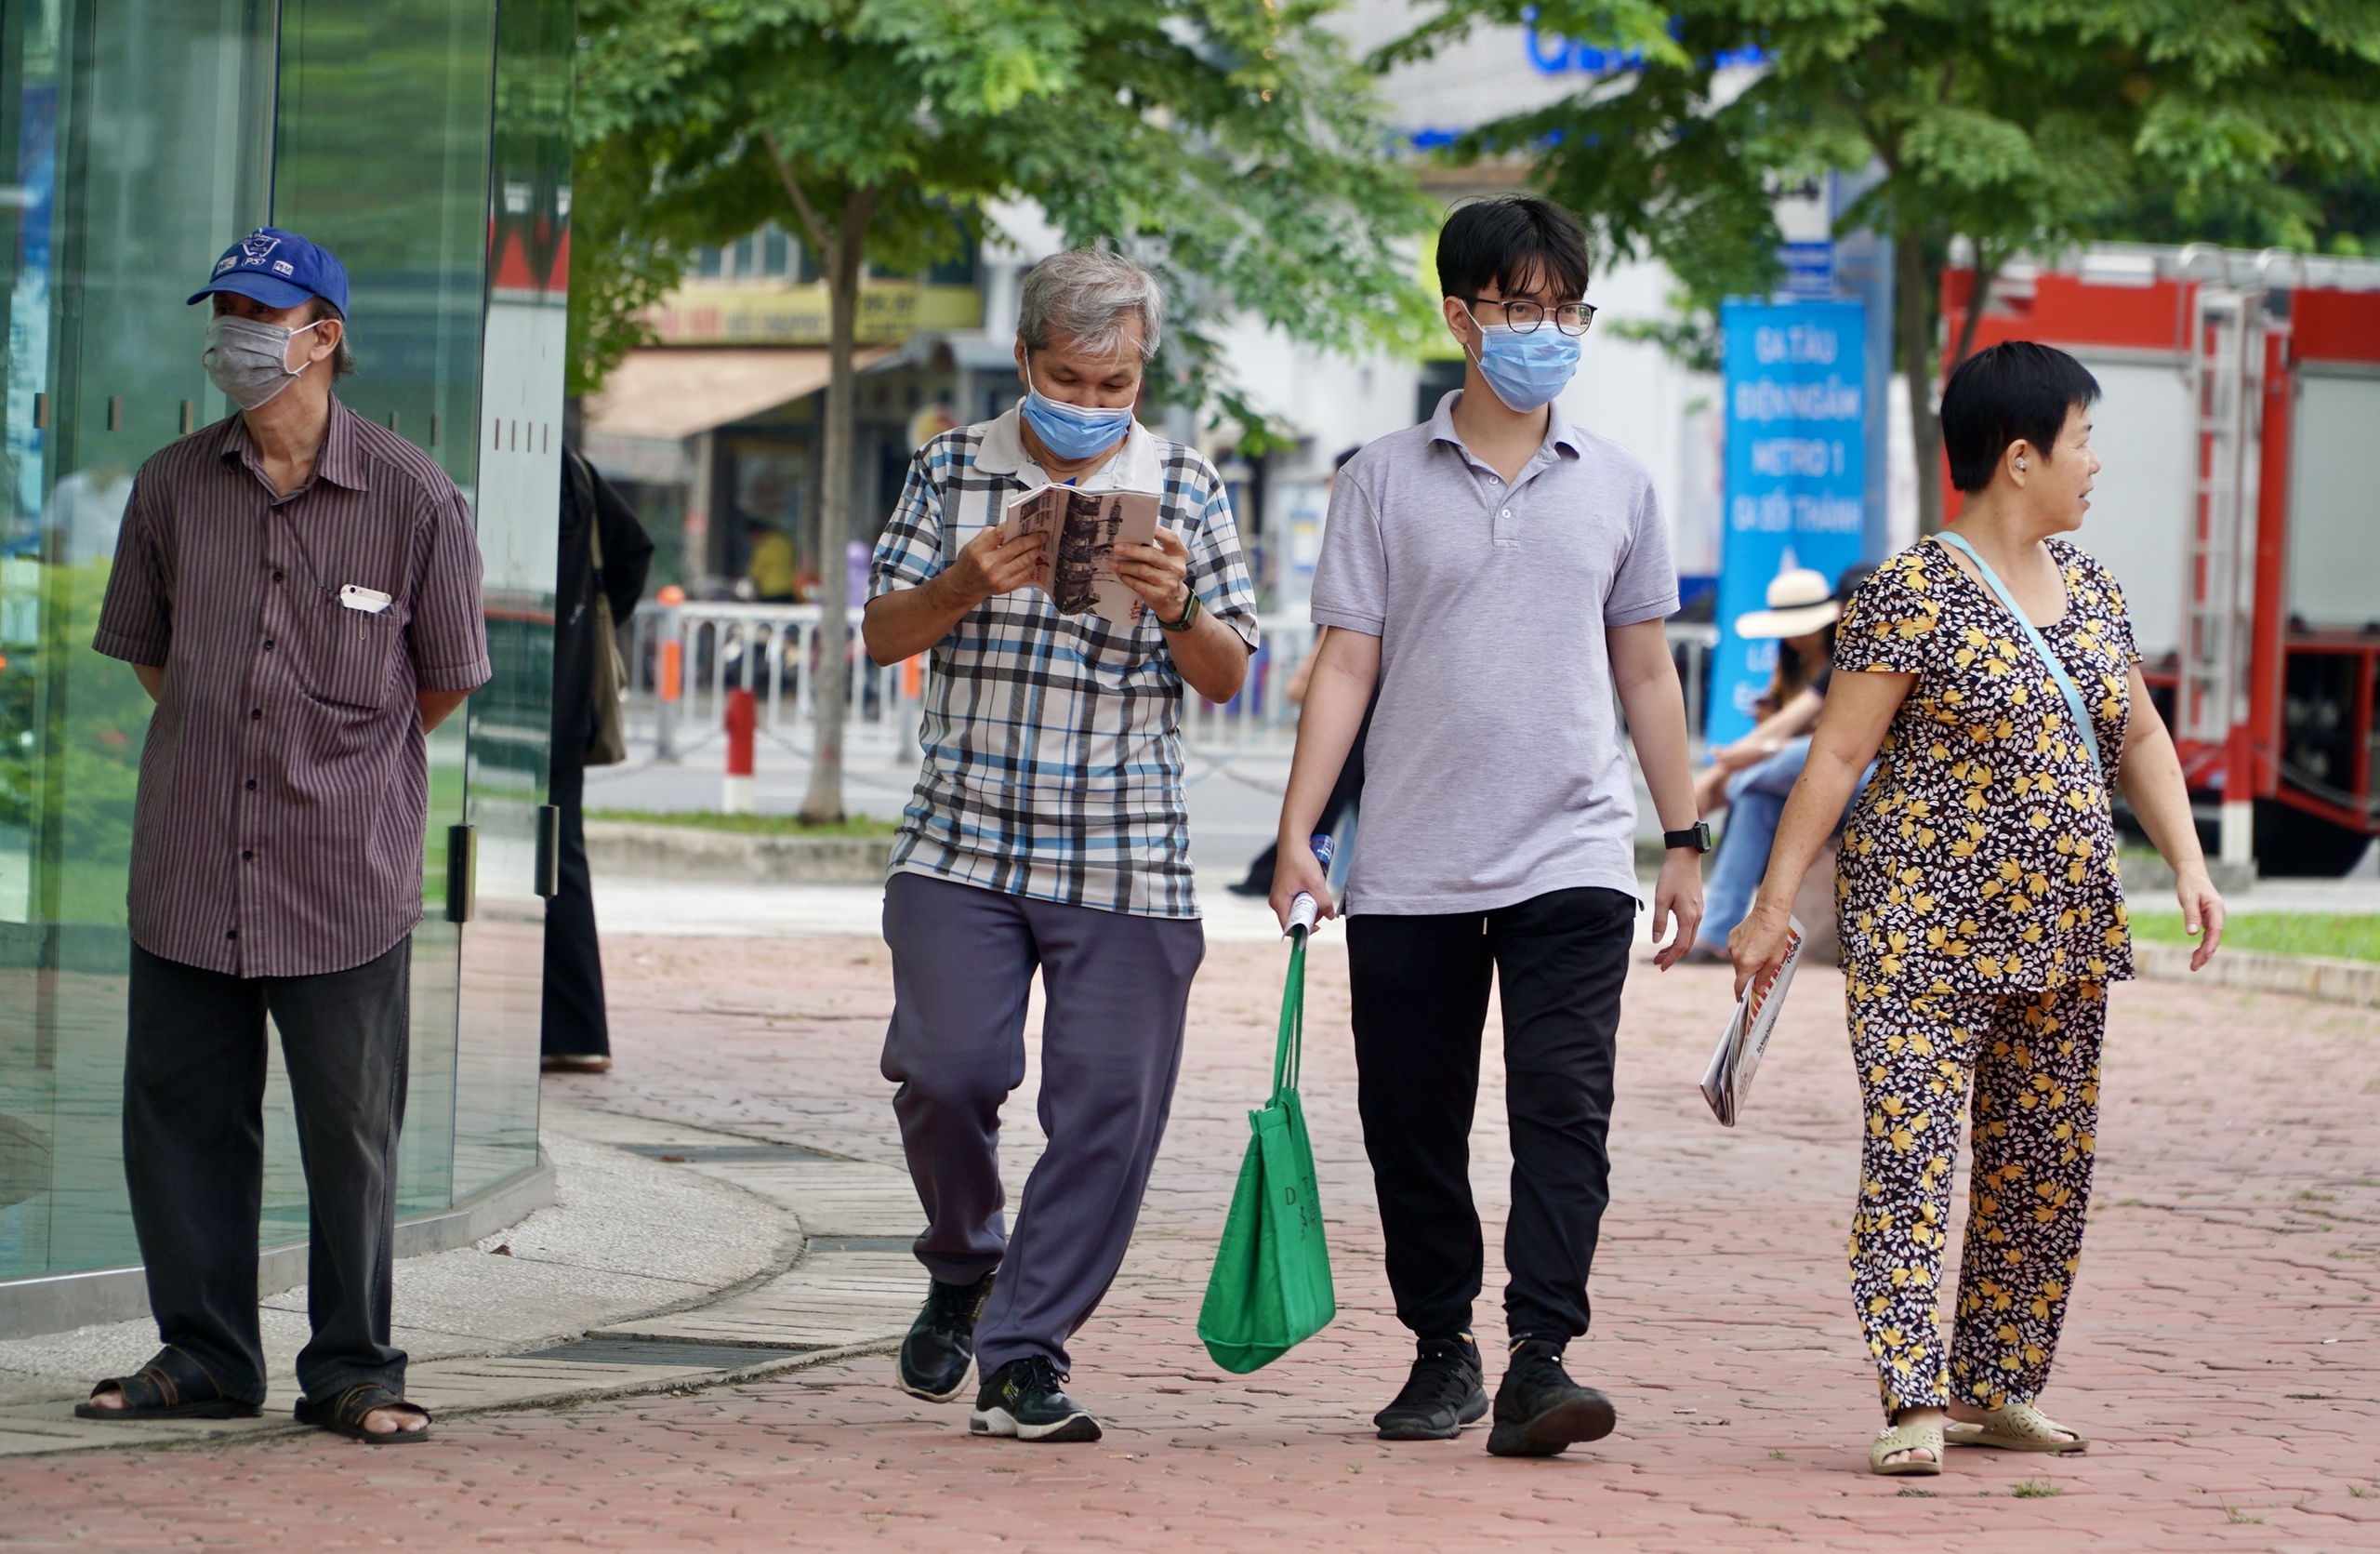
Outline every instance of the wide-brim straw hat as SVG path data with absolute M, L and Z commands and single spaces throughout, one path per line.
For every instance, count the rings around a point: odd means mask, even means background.
M 1843 607 L 1824 576 L 1814 570 L 1795 567 L 1779 573 L 1766 587 L 1766 609 L 1749 612 L 1736 618 L 1735 632 L 1739 638 L 1752 640 L 1791 638 L 1815 633 L 1839 619 Z

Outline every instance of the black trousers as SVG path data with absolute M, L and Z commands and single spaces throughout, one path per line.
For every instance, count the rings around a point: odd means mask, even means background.
M 1606 1136 L 1613 1096 L 1615 1040 L 1637 903 L 1608 888 L 1561 889 L 1488 913 L 1414 916 L 1355 915 L 1347 924 L 1359 1107 L 1386 1242 L 1386 1269 L 1400 1321 L 1421 1338 L 1468 1332 L 1483 1277 L 1484 1247 L 1467 1171 L 1490 973 L 1501 987 L 1513 1171 L 1505 1250 L 1508 1335 L 1566 1341 L 1589 1330 L 1587 1282 L 1609 1191 Z
M 560 809 L 559 893 L 547 901 L 543 964 L 544 998 L 541 1028 L 542 1056 L 610 1056 L 604 988 L 584 827 L 584 766 L 556 764 L 549 774 L 549 801 Z
M 190 966 L 132 948 L 123 1147 L 132 1211 L 160 1339 L 203 1366 L 228 1397 L 261 1403 L 268 1385 L 259 1331 L 258 1277 L 268 1013 L 282 1035 L 310 1201 L 309 1311 L 313 1336 L 297 1359 L 298 1376 L 308 1398 L 327 1398 L 364 1381 L 402 1392 L 407 1356 L 390 1343 L 398 1143 L 407 1092 L 410 937 L 372 961 L 339 973 L 248 979 Z

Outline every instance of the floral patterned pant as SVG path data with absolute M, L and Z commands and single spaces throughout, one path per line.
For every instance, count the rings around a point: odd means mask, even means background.
M 1850 1029 L 1865 1110 L 1860 1189 L 1853 1217 L 1850 1257 L 1858 1314 L 1877 1365 L 1885 1410 L 1965 1402 L 1987 1408 L 2032 1400 L 2045 1387 L 2081 1250 L 2092 1174 L 2106 986 L 2076 982 L 2054 990 L 1993 996 L 1943 993 L 1910 998 L 1893 985 L 1866 982 L 1855 973 L 1849 980 Z M 1939 1329 L 1940 1285 L 1958 1135 L 1971 1089 L 1974 1115 L 1970 1211 L 1955 1306 L 1954 1335 L 1946 1363 Z

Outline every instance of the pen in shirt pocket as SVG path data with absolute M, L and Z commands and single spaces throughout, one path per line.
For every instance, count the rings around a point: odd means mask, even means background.
M 392 594 L 350 583 L 341 587 L 336 596 L 339 604 L 346 608 L 376 615 L 386 611 L 392 603 Z

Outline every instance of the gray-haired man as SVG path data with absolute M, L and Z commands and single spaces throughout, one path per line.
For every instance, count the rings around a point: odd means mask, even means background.
M 921 774 L 892 855 L 883 927 L 893 956 L 895 1005 L 883 1058 L 910 1168 L 930 1221 L 916 1248 L 933 1286 L 896 1364 L 903 1389 L 935 1401 L 959 1397 L 975 1359 L 983 1379 L 970 1425 L 974 1433 L 1064 1441 L 1097 1440 L 1098 1422 L 1060 1390 L 1070 1362 L 1064 1345 L 1104 1296 L 1129 1243 L 1178 1071 L 1189 985 L 1204 949 L 1189 864 L 1178 723 L 1184 684 L 1214 702 L 1236 696 L 1257 642 L 1252 591 L 1221 477 L 1197 451 L 1153 435 L 1131 418 L 1163 318 L 1163 294 L 1148 272 L 1111 253 L 1084 249 L 1046 259 L 1025 279 L 1016 353 L 1027 397 L 999 418 L 933 438 L 914 456 L 904 494 L 875 552 L 864 636 L 879 664 L 932 652 Z M 1159 493 L 1163 507 L 1155 543 L 1117 547 L 1116 572 L 1146 606 L 1133 624 L 1059 612 L 1043 578 L 1039 536 L 1001 542 L 998 525 L 1014 497 L 1048 483 Z M 1006 1233 L 997 1148 L 999 1107 L 1024 1077 L 1027 994 L 1038 969 L 1045 990 L 1038 1116 L 1049 1143 L 1028 1181 L 1013 1234 Z

